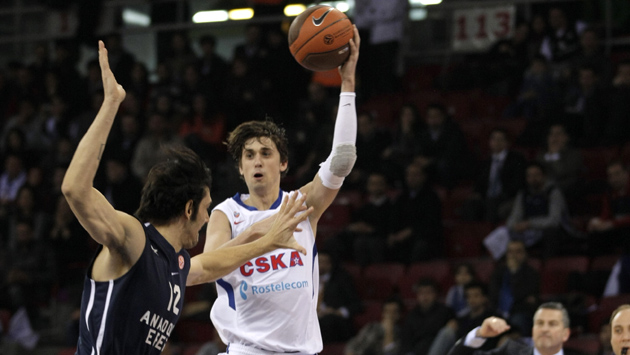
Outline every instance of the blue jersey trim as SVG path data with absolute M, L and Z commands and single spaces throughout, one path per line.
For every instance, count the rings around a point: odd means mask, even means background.
M 237 193 L 231 198 L 241 206 L 246 209 L 250 211 L 257 211 L 257 208 L 252 206 L 247 205 L 242 201 L 240 193 Z M 275 202 L 270 206 L 270 209 L 275 209 L 279 207 L 281 205 L 283 192 L 284 191 L 280 190 L 279 195 Z
M 233 288 L 229 283 L 221 279 L 219 279 L 215 282 L 219 285 L 225 290 L 228 296 L 228 299 L 229 307 L 235 310 L 236 310 L 235 304 L 235 300 Z
M 316 256 L 317 258 L 317 253 L 318 253 L 316 244 L 314 244 L 313 247 L 313 251 L 312 272 L 313 277 L 314 279 L 315 269 L 314 271 L 315 261 Z M 316 296 L 315 295 L 314 290 L 314 286 L 313 288 L 313 292 L 312 297 Z M 313 283 L 314 285 L 314 281 L 313 279 Z

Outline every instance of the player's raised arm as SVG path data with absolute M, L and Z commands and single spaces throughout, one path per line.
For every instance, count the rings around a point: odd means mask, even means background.
M 267 233 L 259 239 L 248 244 L 235 246 L 228 246 L 205 252 L 196 256 L 191 259 L 191 266 L 187 281 L 187 286 L 199 284 L 213 281 L 227 274 L 240 266 L 248 260 L 279 248 L 290 248 L 306 254 L 306 250 L 298 244 L 293 235 L 297 225 L 308 217 L 312 212 L 314 208 L 308 208 L 303 204 L 308 196 L 304 195 L 298 198 L 297 192 L 288 197 L 285 196 L 279 212 L 272 217 L 273 223 Z
M 349 41 L 351 52 L 347 60 L 339 69 L 342 81 L 339 106 L 335 124 L 332 149 L 331 153 L 323 164 L 312 182 L 304 186 L 301 191 L 309 194 L 306 205 L 315 207 L 311 217 L 312 223 L 316 223 L 319 218 L 334 199 L 343 182 L 344 178 L 349 175 L 356 160 L 356 147 L 357 117 L 355 99 L 355 77 L 356 67 L 359 55 L 360 39 L 357 27 L 353 26 L 354 38 Z
M 98 190 L 93 187 L 93 181 L 104 150 L 106 142 L 120 104 L 125 98 L 125 90 L 117 82 L 109 66 L 107 51 L 103 42 L 99 40 L 99 59 L 102 76 L 104 92 L 104 99 L 101 107 L 93 122 L 79 144 L 68 168 L 62 184 L 62 191 L 74 213 L 82 225 L 95 241 L 106 246 L 110 246 L 121 241 L 125 233 L 123 225 L 120 221 L 120 215 Z

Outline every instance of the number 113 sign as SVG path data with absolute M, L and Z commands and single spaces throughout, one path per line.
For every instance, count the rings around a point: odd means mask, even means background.
M 498 7 L 489 7 L 469 9 L 459 9 L 454 11 L 453 18 L 453 50 L 460 51 L 481 51 L 485 50 L 499 39 L 509 38 L 513 35 L 515 23 L 515 10 L 513 6 L 502 6 Z

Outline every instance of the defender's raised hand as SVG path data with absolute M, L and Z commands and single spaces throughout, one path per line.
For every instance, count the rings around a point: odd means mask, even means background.
M 306 219 L 313 211 L 312 207 L 307 208 L 304 204 L 307 194 L 303 194 L 299 199 L 296 191 L 289 197 L 285 195 L 280 210 L 276 215 L 275 220 L 268 233 L 262 238 L 269 238 L 269 242 L 273 244 L 275 248 L 288 248 L 296 250 L 305 255 L 306 251 L 302 246 L 298 244 L 293 235 L 298 224 Z
M 114 75 L 110 68 L 108 58 L 108 53 L 103 41 L 99 41 L 99 61 L 100 65 L 103 84 L 104 94 L 104 99 L 107 100 L 108 99 L 113 101 L 119 103 L 123 101 L 126 95 L 124 88 L 119 84 L 118 84 Z

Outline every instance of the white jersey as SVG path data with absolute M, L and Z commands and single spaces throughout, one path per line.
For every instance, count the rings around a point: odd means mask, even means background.
M 297 242 L 307 250 L 307 256 L 291 249 L 278 249 L 249 261 L 239 268 L 216 282 L 218 297 L 211 310 L 211 319 L 223 342 L 228 344 L 230 350 L 245 347 L 276 353 L 292 352 L 314 354 L 322 351 L 322 342 L 316 309 L 319 289 L 319 275 L 314 233 L 308 219 L 297 225 L 303 230 L 294 234 Z M 232 229 L 232 240 L 252 224 L 278 212 L 283 198 L 286 192 L 281 191 L 278 198 L 269 210 L 260 211 L 243 203 L 249 196 L 238 194 L 215 207 L 226 215 Z

